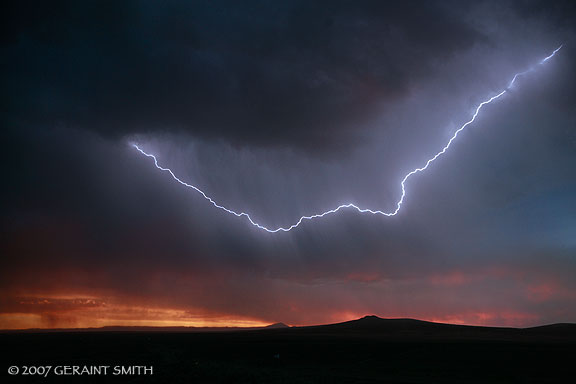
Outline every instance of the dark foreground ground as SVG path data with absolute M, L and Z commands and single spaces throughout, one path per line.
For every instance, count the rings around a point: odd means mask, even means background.
M 367 317 L 356 321 L 326 326 L 248 331 L 201 333 L 187 332 L 129 332 L 125 331 L 18 333 L 0 333 L 0 344 L 3 352 L 0 382 L 77 383 L 133 382 L 140 383 L 516 383 L 556 383 L 571 382 L 576 376 L 576 324 L 564 324 L 526 329 L 467 327 L 421 322 L 414 320 L 386 320 L 373 317 Z M 111 366 L 106 375 L 57 375 L 52 370 L 47 377 L 22 375 L 23 366 L 52 366 L 51 370 L 64 366 L 104 366 Z M 153 366 L 153 375 L 113 375 L 114 366 Z M 20 373 L 11 377 L 8 373 L 9 366 L 18 366 Z

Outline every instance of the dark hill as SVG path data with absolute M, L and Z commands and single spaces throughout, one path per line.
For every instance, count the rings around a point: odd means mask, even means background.
M 330 327 L 334 329 L 347 330 L 363 330 L 370 331 L 393 330 L 405 330 L 428 329 L 430 328 L 448 326 L 448 324 L 442 324 L 406 318 L 392 319 L 384 319 L 374 315 L 370 315 L 359 319 L 333 324 L 325 325 L 325 327 Z
M 276 323 L 263 327 L 266 329 L 278 329 L 289 328 L 289 326 L 281 322 L 277 323 Z
M 372 315 L 360 319 L 334 324 L 305 327 L 287 327 L 281 322 L 262 329 L 228 328 L 210 329 L 119 327 L 87 331 L 47 332 L 0 332 L 0 345 L 10 353 L 5 365 L 21 367 L 40 364 L 56 367 L 62 365 L 139 365 L 154 366 L 154 375 L 144 377 L 118 377 L 116 382 L 175 383 L 193 382 L 204 383 L 351 383 L 470 383 L 558 383 L 573 375 L 573 357 L 576 346 L 576 324 L 556 324 L 524 329 L 480 327 L 444 324 L 408 319 L 383 319 Z M 75 382 L 107 382 L 110 377 L 76 377 Z M 36 377 L 38 383 L 62 383 L 62 376 Z M 19 376 L 10 376 L 4 369 L 2 382 L 23 382 Z
M 314 334 L 320 336 L 340 338 L 359 337 L 365 337 L 392 340 L 518 340 L 527 340 L 544 339 L 552 341 L 567 340 L 576 341 L 576 324 L 556 324 L 539 327 L 529 328 L 494 327 L 446 324 L 410 319 L 384 319 L 373 315 L 354 320 L 340 323 L 305 327 L 293 327 L 288 330 L 294 333 Z

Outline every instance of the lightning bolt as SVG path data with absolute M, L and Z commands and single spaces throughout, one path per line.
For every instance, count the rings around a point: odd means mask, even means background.
M 279 227 L 274 229 L 268 228 L 253 220 L 251 216 L 245 212 L 237 212 L 219 204 L 198 187 L 182 180 L 175 175 L 173 171 L 160 165 L 155 155 L 146 152 L 140 148 L 137 144 L 133 143 L 132 146 L 143 155 L 152 159 L 157 169 L 167 173 L 176 181 L 182 185 L 199 193 L 202 197 L 208 201 L 216 208 L 238 217 L 245 217 L 254 226 L 262 230 L 272 233 L 283 232 L 287 232 L 299 226 L 305 221 L 317 219 L 336 213 L 344 209 L 353 209 L 361 213 L 367 213 L 375 215 L 381 215 L 389 217 L 397 215 L 401 208 L 406 195 L 406 182 L 413 176 L 427 169 L 428 167 L 448 150 L 454 141 L 462 131 L 475 121 L 483 107 L 502 97 L 514 84 L 519 77 L 527 74 L 533 71 L 540 65 L 544 64 L 553 57 L 562 48 L 562 44 L 548 56 L 543 59 L 536 65 L 523 72 L 516 73 L 506 89 L 482 102 L 477 106 L 471 118 L 458 129 L 454 133 L 445 146 L 422 166 L 411 171 L 405 175 L 400 184 L 402 193 L 400 198 L 397 202 L 394 210 L 390 212 L 363 208 L 351 203 L 340 205 L 334 208 L 321 213 L 301 217 L 293 224 L 287 227 Z

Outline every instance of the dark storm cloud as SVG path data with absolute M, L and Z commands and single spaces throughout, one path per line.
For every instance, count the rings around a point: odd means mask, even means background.
M 169 2 L 57 1 L 53 2 L 16 2 L 3 15 L 3 47 L 4 107 L 11 121 L 77 126 L 115 137 L 133 133 L 182 130 L 195 135 L 246 144 L 291 146 L 313 150 L 335 146 L 338 150 L 355 144 L 359 120 L 366 120 L 381 109 L 385 101 L 404 95 L 419 78 L 431 75 L 430 63 L 449 58 L 453 53 L 470 47 L 483 38 L 480 34 L 445 12 L 442 4 L 429 2 L 333 1 L 250 2 L 174 1 Z

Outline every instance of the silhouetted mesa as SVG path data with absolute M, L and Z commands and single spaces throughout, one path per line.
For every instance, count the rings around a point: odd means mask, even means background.
M 54 366 L 68 364 L 82 365 L 125 364 L 154 366 L 154 375 L 143 378 L 148 383 L 196 382 L 203 383 L 360 383 L 466 383 L 517 382 L 556 383 L 573 373 L 573 352 L 576 347 L 576 324 L 556 324 L 526 329 L 467 326 L 435 323 L 410 319 L 383 319 L 372 315 L 360 319 L 334 324 L 303 327 L 289 327 L 280 322 L 263 328 L 111 327 L 86 330 L 7 332 L 0 333 L 0 342 L 10 354 L 10 365 L 30 365 L 32 361 Z M 46 377 L 41 382 L 62 382 L 59 377 Z M 7 380 L 14 379 L 3 372 Z

